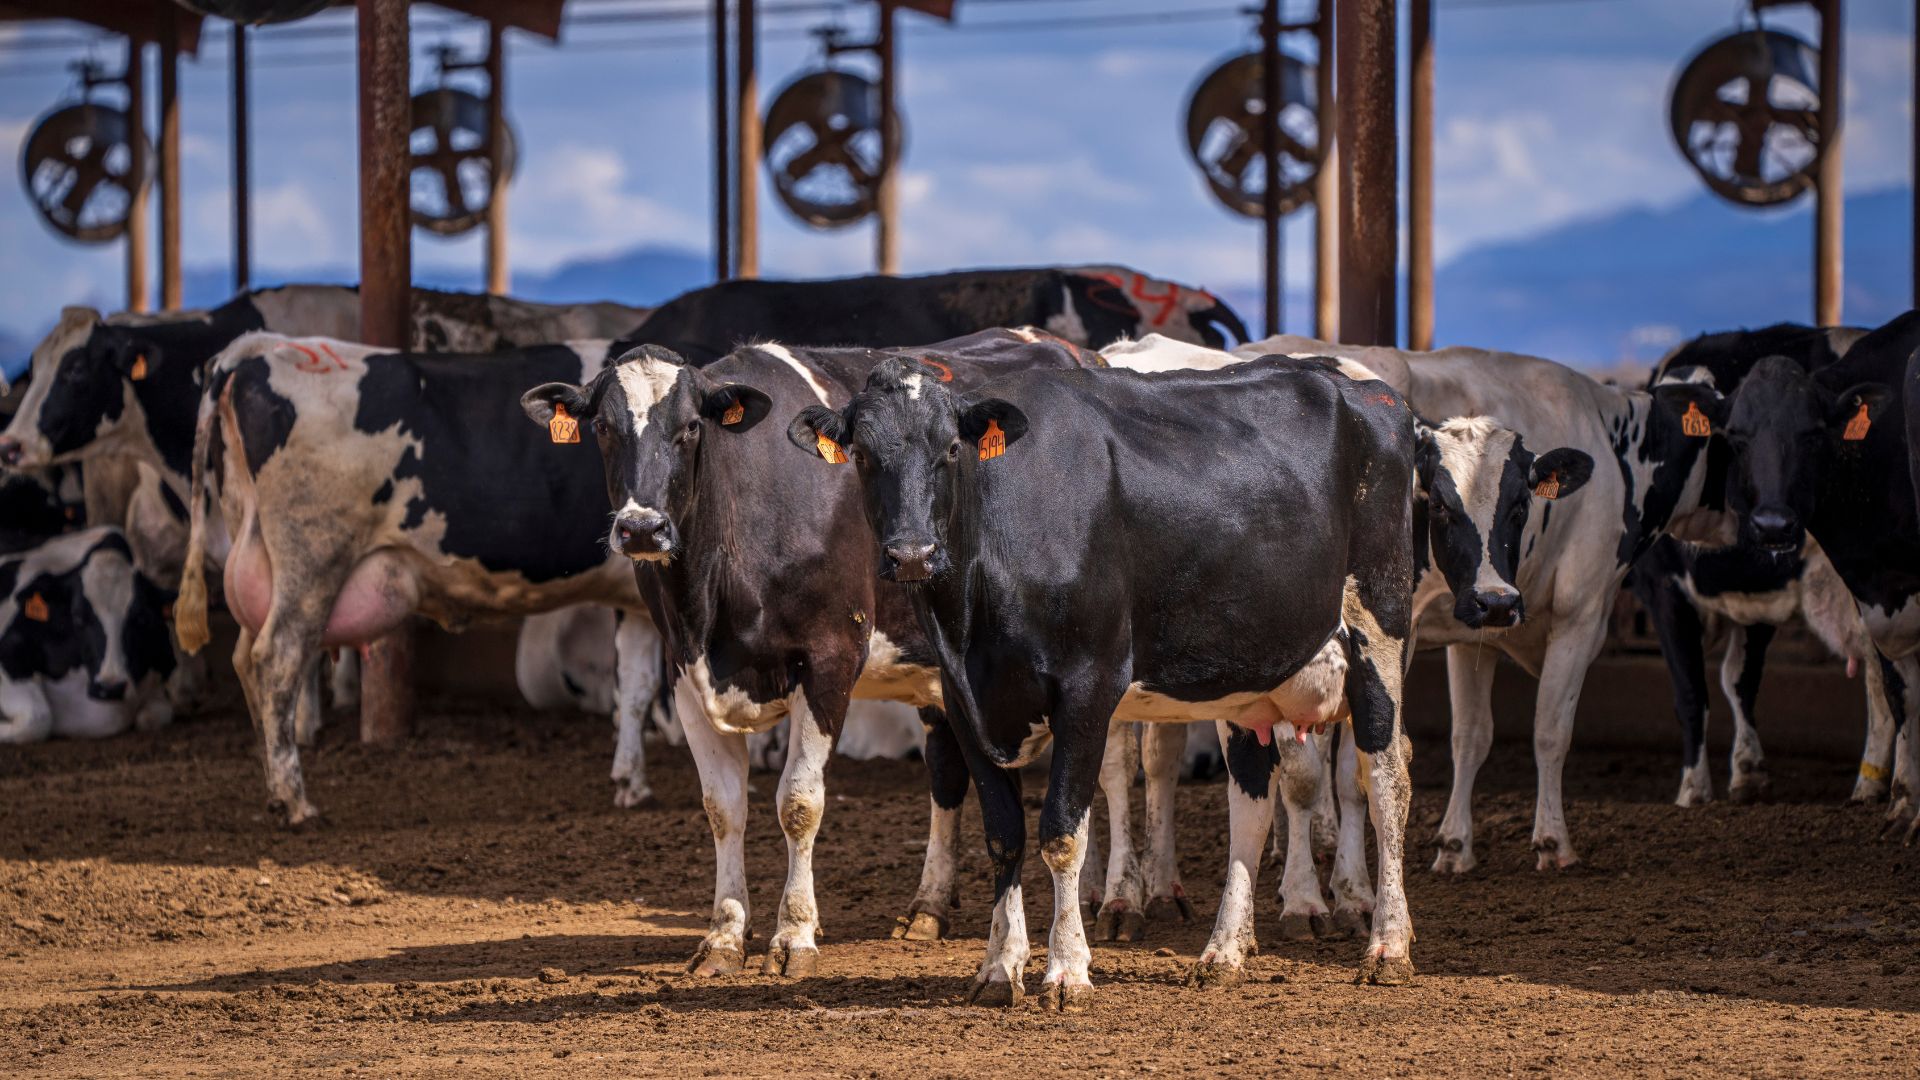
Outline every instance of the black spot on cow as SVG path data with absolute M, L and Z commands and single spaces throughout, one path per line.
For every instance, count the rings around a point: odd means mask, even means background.
M 1270 797 L 1272 772 L 1278 763 L 1278 747 L 1271 736 L 1266 744 L 1262 746 L 1254 732 L 1234 726 L 1229 728 L 1229 736 L 1226 749 L 1226 764 L 1229 776 L 1245 795 L 1256 800 Z
M 390 477 L 379 486 L 372 497 L 372 504 L 377 505 L 382 505 L 390 501 L 394 493 L 394 482 Z
M 255 356 L 236 364 L 229 386 L 234 413 L 249 471 L 257 475 L 266 462 L 287 443 L 296 419 L 296 409 L 293 403 L 273 389 L 270 382 L 270 366 L 264 358 Z

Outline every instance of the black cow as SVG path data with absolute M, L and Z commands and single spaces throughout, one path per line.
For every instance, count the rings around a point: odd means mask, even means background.
M 853 460 L 885 577 L 916 583 L 910 594 L 938 658 L 952 723 L 980 794 L 997 894 L 993 928 L 975 987 L 976 1000 L 1018 1001 L 1028 947 L 1019 882 L 1026 837 L 1017 768 L 1057 740 L 1040 823 L 1040 850 L 1053 875 L 1055 905 L 1043 1004 L 1081 1008 L 1090 992 L 1089 957 L 1076 898 L 1091 799 L 1112 721 L 1216 720 L 1228 745 L 1232 832 L 1228 881 L 1214 933 L 1194 973 L 1200 983 L 1235 979 L 1252 944 L 1251 887 L 1272 814 L 1271 785 L 1276 763 L 1309 757 L 1303 749 L 1276 756 L 1270 729 L 1279 722 L 1313 728 L 1350 710 L 1357 746 L 1369 759 L 1381 883 L 1363 977 L 1380 982 L 1405 981 L 1411 969 L 1401 850 L 1410 792 L 1399 708 L 1405 649 L 1411 628 L 1414 421 L 1402 398 L 1382 382 L 1349 380 L 1326 365 L 1272 358 L 1210 372 L 1019 372 L 974 393 L 957 392 L 908 360 L 882 365 L 846 408 L 807 407 L 788 428 L 793 443 L 830 461 Z
M 1249 335 L 1235 312 L 1210 294 L 1119 267 L 1088 267 L 1069 269 L 970 270 L 915 277 L 873 276 L 821 281 L 733 280 L 694 290 L 659 307 L 620 345 L 663 344 L 696 365 L 708 363 L 746 342 L 777 341 L 789 346 L 858 346 L 876 348 L 922 345 L 956 338 L 987 328 L 1039 327 L 1081 346 L 1100 347 L 1120 337 L 1157 333 L 1198 344 L 1225 347 L 1227 332 L 1244 342 Z
M 634 350 L 584 386 L 562 381 L 536 387 L 523 400 L 530 418 L 548 426 L 559 410 L 591 428 L 608 462 L 606 495 L 615 511 L 609 545 L 630 558 L 648 607 L 667 639 L 673 704 L 699 770 L 716 852 L 716 893 L 711 925 L 688 967 L 698 975 L 724 974 L 742 968 L 750 919 L 744 853 L 747 794 L 746 736 L 790 718 L 788 754 L 777 795 L 779 819 L 788 841 L 789 873 L 764 968 L 770 973 L 805 974 L 816 965 L 819 921 L 811 870 L 812 844 L 825 807 L 822 771 L 852 695 L 884 697 L 927 708 L 941 702 L 933 661 L 902 591 L 876 583 L 853 479 L 843 470 L 810 469 L 786 450 L 779 425 L 760 425 L 771 410 L 788 416 L 805 405 L 846 401 L 873 367 L 896 353 L 861 349 L 746 347 L 703 369 L 688 365 L 668 349 L 650 345 Z M 952 889 L 949 853 L 967 778 L 947 724 L 923 710 L 934 811 L 927 866 L 913 909 L 944 925 Z M 929 388 L 958 371 L 1098 363 L 1096 357 L 1061 342 L 991 330 L 960 340 L 911 350 Z
M 1920 704 L 1920 522 L 1913 479 L 1915 464 L 1901 387 L 1920 342 L 1920 313 L 1908 312 L 1860 339 L 1841 360 L 1811 372 L 1787 357 L 1770 357 L 1756 365 L 1725 406 L 1725 435 L 1733 451 L 1727 479 L 1728 506 L 1739 522 L 1739 542 L 1787 557 L 1799 551 L 1809 533 L 1818 542 L 1856 602 L 1881 666 L 1886 710 L 1896 724 L 1911 723 Z M 1910 752 L 1898 756 L 1891 819 L 1900 820 L 1920 786 L 1920 761 Z

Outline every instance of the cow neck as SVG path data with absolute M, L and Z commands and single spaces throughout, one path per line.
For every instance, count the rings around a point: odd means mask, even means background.
M 733 612 L 741 611 L 748 621 L 757 620 L 761 598 L 743 574 L 738 544 L 743 526 L 735 519 L 742 501 L 739 492 L 728 490 L 726 462 L 712 460 L 711 446 L 701 446 L 693 477 L 681 499 L 670 499 L 668 510 L 679 532 L 680 554 L 659 569 L 671 607 L 672 631 L 689 658 L 705 654 L 715 637 L 740 637 Z M 708 440 L 736 437 L 708 434 Z
M 1908 446 L 1904 385 L 1908 357 L 1920 341 L 1920 317 L 1911 312 L 1864 339 L 1839 362 L 1814 374 L 1814 381 L 1824 395 L 1835 396 L 1860 383 L 1879 383 L 1891 392 L 1863 441 L 1851 442 L 1832 440 L 1809 528 L 1851 588 L 1863 588 L 1862 576 L 1888 563 L 1884 556 L 1892 547 L 1900 559 L 1897 565 L 1920 568 L 1920 505 L 1915 505 L 1913 481 L 1914 449 Z

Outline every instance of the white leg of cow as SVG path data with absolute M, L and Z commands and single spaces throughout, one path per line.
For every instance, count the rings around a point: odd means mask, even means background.
M 1001 995 L 1007 998 L 1006 1004 L 1017 1005 L 1023 996 L 1023 974 L 1030 952 L 1021 885 L 1016 881 L 1001 896 L 994 908 L 985 956 L 974 981 L 973 997 L 976 1002 L 998 1002 Z M 1003 992 L 996 985 L 1008 987 Z
M 630 611 L 619 617 L 614 641 L 616 657 L 616 693 L 614 709 L 616 740 L 611 776 L 616 807 L 628 808 L 638 806 L 653 798 L 646 774 L 644 739 L 644 721 L 660 687 L 660 637 L 650 618 Z
M 1465 873 L 1478 863 L 1473 850 L 1472 795 L 1478 770 L 1484 764 L 1492 742 L 1493 728 L 1491 697 L 1496 661 L 1494 652 L 1469 645 L 1455 645 L 1447 648 L 1453 767 L 1453 780 L 1448 805 L 1435 841 L 1438 851 L 1433 867 L 1434 872 Z
M 1761 624 L 1749 628 L 1736 624 L 1731 634 L 1721 668 L 1722 689 L 1731 706 L 1734 718 L 1734 734 L 1730 763 L 1729 798 L 1737 804 L 1766 798 L 1771 786 L 1753 713 L 1766 650 L 1775 633 L 1773 625 Z
M 1063 1010 L 1082 1008 L 1090 989 L 1090 952 L 1080 911 L 1078 876 L 1085 859 L 1090 817 L 1090 813 L 1082 815 L 1075 832 L 1067 843 L 1056 842 L 1042 845 L 1042 857 L 1052 874 L 1054 901 L 1054 914 L 1049 935 L 1047 968 L 1043 981 L 1041 998 L 1043 1006 Z M 1115 740 L 1113 734 L 1125 736 L 1132 733 L 1126 729 L 1110 734 L 1109 747 Z M 1131 913 L 1138 918 L 1138 908 Z
M 323 601 L 300 606 L 321 608 L 317 619 L 306 618 L 292 603 L 282 604 L 291 594 L 279 593 L 258 636 L 242 630 L 233 660 L 244 690 L 259 741 L 269 794 L 269 807 L 290 826 L 298 826 L 317 817 L 319 812 L 306 797 L 296 738 L 300 695 L 305 691 L 304 678 L 319 662 L 318 638 L 334 593 L 328 590 Z
M 41 742 L 49 737 L 54 727 L 54 714 L 46 695 L 36 682 L 29 680 L 14 681 L 0 674 L 0 744 L 20 745 Z
M 789 721 L 784 720 L 769 730 L 748 735 L 748 757 L 750 769 L 755 772 L 783 772 L 788 751 Z
M 1130 799 L 1134 776 L 1139 769 L 1141 725 L 1129 722 L 1116 722 L 1110 727 L 1098 780 L 1106 801 L 1109 824 L 1109 840 L 1104 889 L 1094 931 L 1096 938 L 1105 941 L 1135 941 L 1144 930 L 1144 904 L 1139 854 L 1136 848 Z M 1086 854 L 1086 826 L 1082 823 L 1082 835 L 1074 846 L 1074 867 L 1071 875 L 1075 890 L 1079 889 L 1080 865 Z M 1063 880 L 1056 870 L 1056 882 Z
M 1893 762 L 1896 728 L 1884 694 L 1883 675 L 1875 658 L 1870 657 L 1863 663 L 1868 720 L 1866 736 L 1855 785 L 1849 799 L 1852 803 L 1869 803 L 1878 801 L 1887 795 Z
M 1367 933 L 1375 896 L 1366 860 L 1367 791 L 1363 788 L 1357 752 L 1351 728 L 1337 729 L 1339 740 L 1334 772 L 1339 804 L 1339 837 L 1331 884 L 1334 907 L 1334 925 L 1337 932 L 1359 937 Z
M 302 680 L 300 693 L 298 698 L 295 722 L 297 745 L 304 749 L 315 746 L 325 721 L 325 709 L 322 695 L 323 663 L 317 660 Z
M 1188 743 L 1188 732 L 1202 725 L 1161 723 L 1143 726 L 1142 760 L 1145 777 L 1145 827 L 1143 868 L 1147 898 L 1146 916 L 1150 919 L 1178 919 L 1183 922 L 1192 920 L 1194 910 L 1179 879 L 1174 826 L 1175 794 Z
M 1914 737 L 1912 724 L 1901 725 L 1894 740 L 1888 806 L 1886 817 L 1890 829 L 1915 812 L 1913 792 L 1917 791 L 1911 775 L 1915 770 L 1916 760 L 1913 750 Z
M 189 715 L 205 707 L 210 691 L 210 678 L 207 653 L 203 652 L 196 655 L 187 654 L 174 644 L 175 669 L 165 683 L 166 696 L 177 714 Z
M 1894 674 L 1901 683 L 1900 703 L 1903 707 L 1903 719 L 1895 745 L 1893 791 L 1895 804 L 1904 808 L 1910 817 L 1903 841 L 1910 846 L 1920 834 L 1920 773 L 1920 734 L 1915 734 L 1920 727 L 1920 655 L 1912 655 L 1893 662 Z
M 797 697 L 788 719 L 789 748 L 777 795 L 779 819 L 787 841 L 789 869 L 763 971 L 767 974 L 801 977 L 812 973 L 818 962 L 816 938 L 820 925 L 814 890 L 812 863 L 813 846 L 825 809 L 824 769 L 833 751 L 833 739 L 816 718 L 803 693 Z
M 1279 895 L 1282 907 L 1280 935 L 1284 940 L 1310 940 L 1332 930 L 1329 910 L 1321 890 L 1313 858 L 1312 827 L 1315 808 L 1319 804 L 1323 783 L 1324 763 L 1311 735 L 1306 744 L 1287 737 L 1278 738 L 1279 758 L 1279 790 L 1285 814 L 1288 839 Z
M 1361 980 L 1383 985 L 1407 982 L 1413 974 L 1410 951 L 1413 934 L 1405 891 L 1404 858 L 1405 825 L 1411 805 L 1410 743 L 1395 725 L 1395 736 L 1387 748 L 1376 754 L 1360 754 L 1376 837 L 1379 885 L 1366 961 L 1361 972 Z
M 1317 798 L 1311 813 L 1311 845 L 1313 858 L 1317 864 L 1329 863 L 1337 852 L 1339 833 L 1339 817 L 1333 778 L 1334 729 L 1329 728 L 1327 732 L 1310 736 L 1309 742 L 1317 752 L 1322 776 Z
M 744 856 L 744 836 L 747 813 L 747 760 L 745 736 L 717 731 L 708 718 L 688 677 L 677 679 L 674 689 L 675 710 L 694 756 L 703 791 L 703 804 L 714 839 L 716 861 L 714 902 L 710 926 L 688 966 L 690 973 L 703 976 L 737 973 L 743 968 L 750 913 Z
M 1576 710 L 1585 674 L 1603 644 L 1606 625 L 1604 617 L 1585 615 L 1560 622 L 1545 652 L 1536 702 L 1534 744 L 1538 782 L 1538 793 L 1532 845 L 1537 857 L 1537 869 L 1568 868 L 1580 860 L 1570 840 L 1565 818 L 1562 785 L 1565 761 L 1570 747 Z
M 893 936 L 910 940 L 939 940 L 950 931 L 952 913 L 958 905 L 956 874 L 959 815 L 972 779 L 955 734 L 941 710 L 933 707 L 918 710 L 923 732 L 924 758 L 928 774 L 930 811 L 928 843 L 920 883 L 906 916 L 898 920 Z
M 1201 956 L 1188 977 L 1188 985 L 1204 987 L 1233 985 L 1243 980 L 1245 958 L 1258 952 L 1253 918 L 1259 863 L 1272 822 L 1275 763 L 1266 748 L 1250 749 L 1255 737 L 1221 722 L 1215 722 L 1227 765 L 1230 830 L 1229 862 L 1214 929 Z

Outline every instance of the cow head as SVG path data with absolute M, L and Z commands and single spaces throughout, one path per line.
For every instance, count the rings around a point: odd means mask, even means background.
M 164 611 L 173 596 L 136 571 L 125 539 L 115 531 L 106 536 L 78 534 L 71 543 L 93 543 L 75 566 L 50 566 L 16 583 L 10 619 L 0 635 L 0 669 L 16 680 L 40 675 L 60 677 L 78 670 L 86 674 L 88 697 L 104 701 L 121 701 L 150 674 L 167 675 L 173 670 L 174 656 Z
M 1564 447 L 1537 456 L 1526 448 L 1520 435 L 1485 417 L 1454 418 L 1437 427 L 1418 425 L 1416 467 L 1421 489 L 1425 493 L 1429 551 L 1455 599 L 1454 617 L 1470 628 L 1515 626 L 1524 619 L 1523 599 L 1515 583 L 1522 539 L 1534 499 L 1550 500 L 1570 496 L 1590 479 L 1594 464 L 1589 454 Z
M 971 402 L 952 393 L 949 369 L 904 356 L 885 361 L 871 373 L 862 391 L 840 412 L 818 405 L 803 410 L 788 427 L 789 439 L 801 449 L 836 464 L 850 463 L 859 473 L 868 520 L 883 549 L 880 577 L 901 582 L 920 582 L 939 575 L 951 567 L 946 531 L 958 484 L 976 466 L 1006 452 L 1027 430 L 1027 419 L 1015 406 L 999 399 Z
M 680 534 L 674 518 L 688 509 L 698 474 L 704 441 L 746 433 L 764 419 L 772 403 L 764 392 L 740 384 L 718 385 L 663 346 L 647 345 L 628 351 L 585 386 L 548 382 L 525 393 L 522 407 L 533 421 L 549 428 L 571 421 L 590 428 L 602 454 L 610 504 L 615 508 L 609 538 L 610 548 L 636 561 L 668 562 L 679 549 Z
M 1733 453 L 1727 476 L 1728 507 L 1740 522 L 1740 540 L 1777 554 L 1798 553 L 1802 546 L 1807 522 L 1813 517 L 1831 460 L 1850 439 L 1861 439 L 1893 399 L 1890 389 L 1878 383 L 1860 383 L 1836 394 L 1821 385 L 1791 359 L 1771 356 L 1757 364 L 1736 390 L 1726 411 L 1723 433 Z
M 31 379 L 20 407 L 0 439 L 0 465 L 12 468 L 36 468 L 81 458 L 117 442 L 134 428 L 132 381 L 151 377 L 161 362 L 159 351 L 140 340 L 133 329 L 103 324 L 97 311 L 68 307 L 59 324 L 33 351 Z

